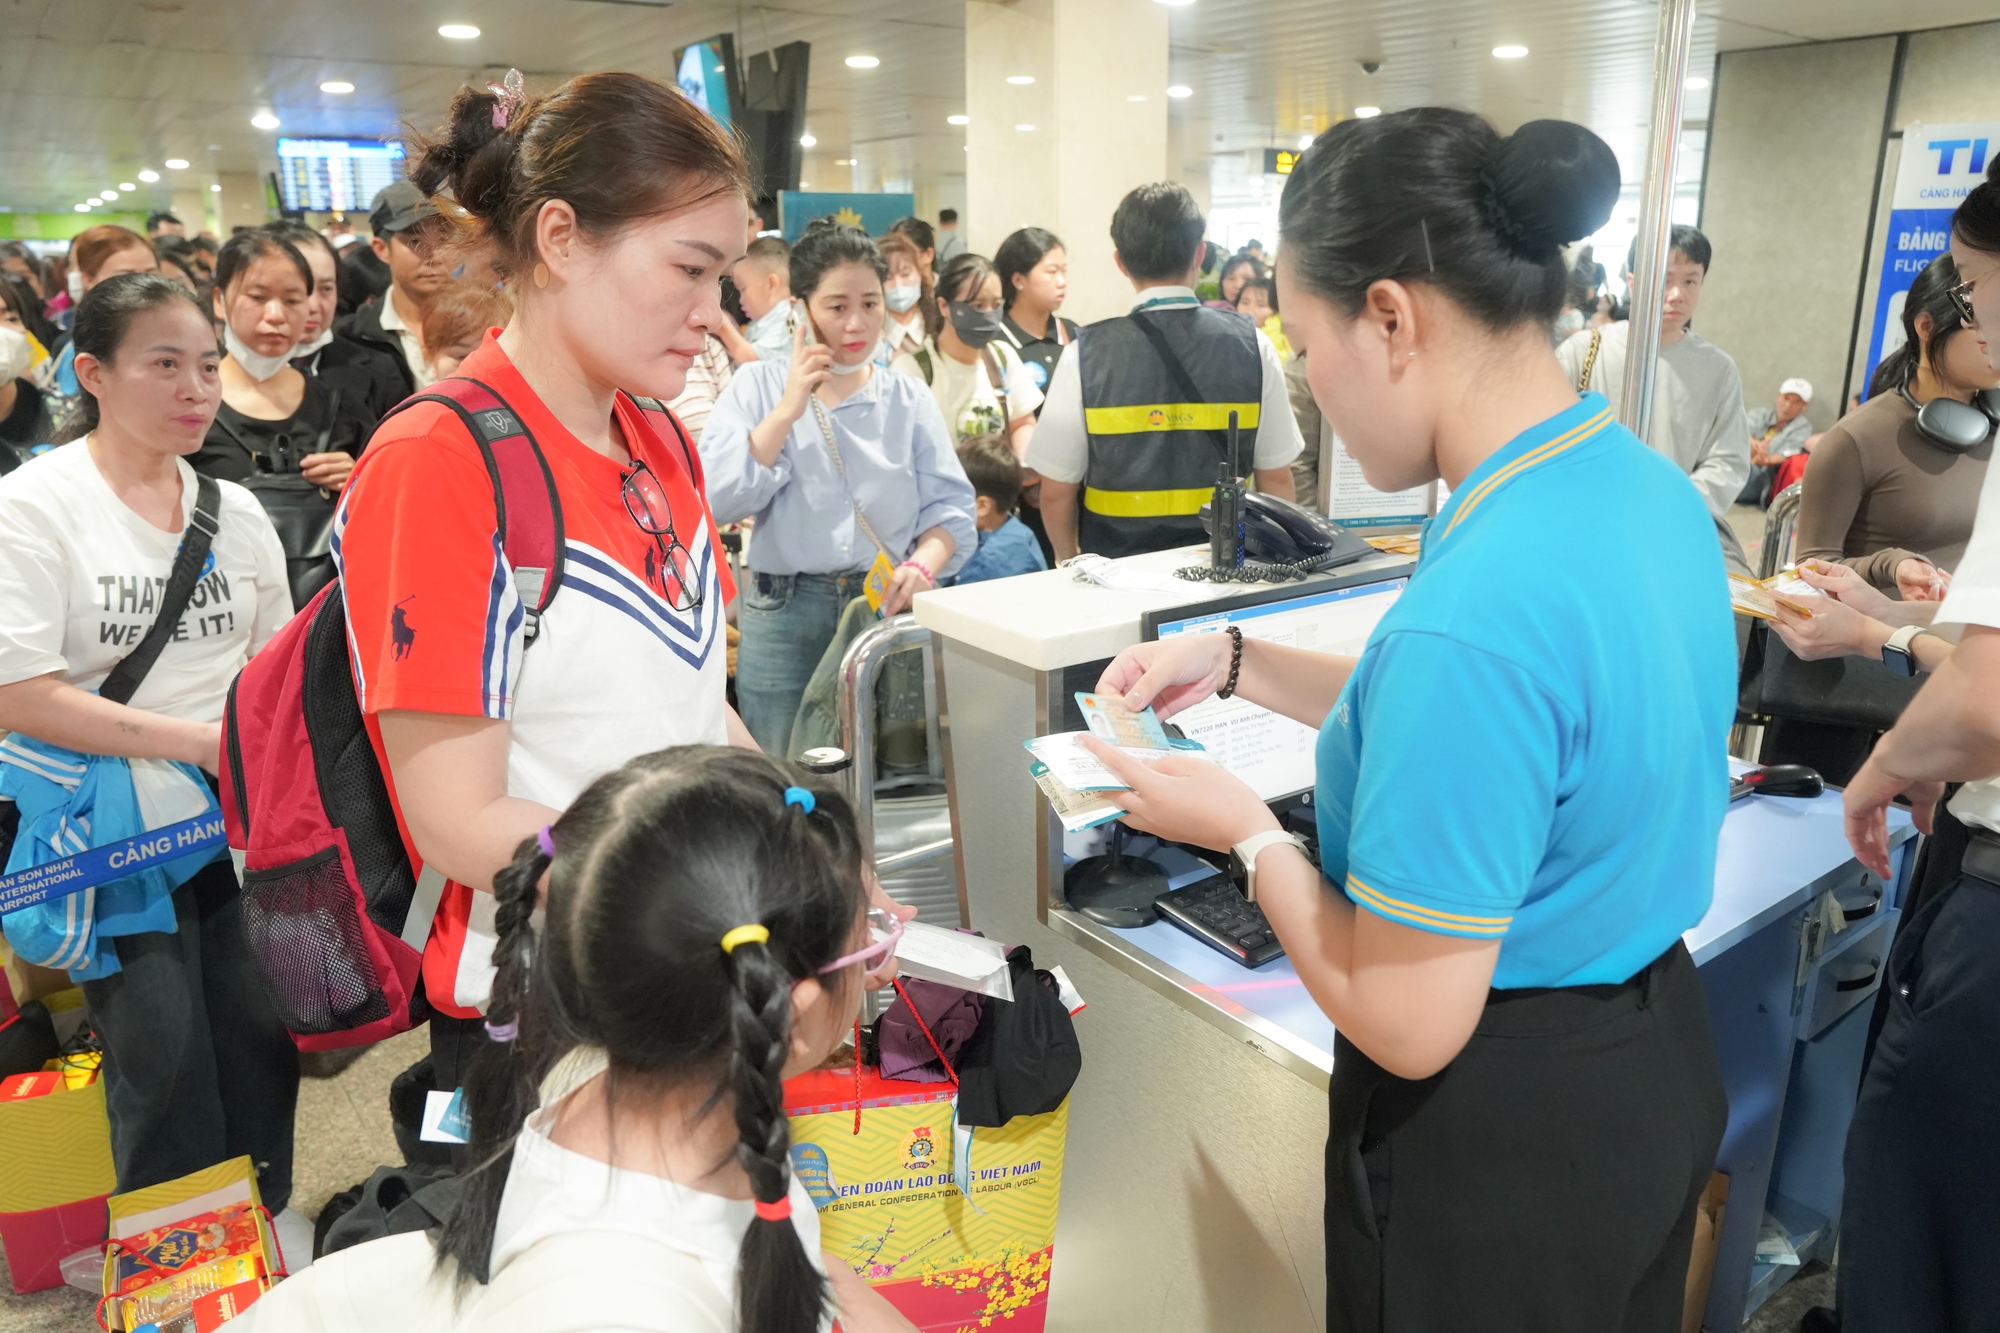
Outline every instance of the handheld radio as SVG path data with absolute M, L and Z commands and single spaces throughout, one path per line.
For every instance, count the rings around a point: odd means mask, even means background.
M 1220 461 L 1218 478 L 1212 495 L 1211 568 L 1217 570 L 1236 570 L 1244 563 L 1244 537 L 1242 519 L 1244 493 L 1239 466 L 1240 444 L 1237 412 L 1233 410 L 1228 415 L 1228 442 L 1226 456 Z

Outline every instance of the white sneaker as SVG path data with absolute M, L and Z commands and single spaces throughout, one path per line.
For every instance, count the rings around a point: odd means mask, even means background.
M 288 1206 L 272 1218 L 272 1227 L 280 1252 L 280 1259 L 288 1275 L 296 1275 L 310 1267 L 313 1261 L 314 1237 L 314 1223 Z

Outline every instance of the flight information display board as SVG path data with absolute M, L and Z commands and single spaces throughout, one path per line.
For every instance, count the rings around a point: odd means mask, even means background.
M 283 208 L 288 211 L 365 211 L 376 193 L 404 175 L 405 150 L 401 141 L 281 137 L 278 141 L 279 179 Z

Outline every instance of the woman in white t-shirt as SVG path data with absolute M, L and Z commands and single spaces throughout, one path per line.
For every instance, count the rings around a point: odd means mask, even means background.
M 127 705 L 102 698 L 96 690 L 153 624 L 172 563 L 195 507 L 199 479 L 185 459 L 199 449 L 221 400 L 214 330 L 195 295 L 172 279 L 145 272 L 108 278 L 93 286 L 78 306 L 73 331 L 81 401 L 62 435 L 82 437 L 39 456 L 0 480 L 0 728 L 79 753 L 182 761 L 215 772 L 226 694 L 238 670 L 292 613 L 284 557 L 271 522 L 249 492 L 225 480 L 205 571 L 177 628 Z M 266 997 L 243 942 L 237 880 L 226 855 L 206 866 L 175 890 L 173 930 L 121 935 L 100 945 L 116 951 L 117 970 L 83 984 L 94 1027 L 105 1043 L 104 1079 L 118 1189 L 130 1192 L 246 1154 L 259 1164 L 261 1197 L 280 1217 L 281 1240 L 309 1243 L 310 1225 L 285 1209 L 291 1188 L 292 1134 L 298 1075 L 297 1054 Z
M 486 1027 L 495 1042 L 475 1055 L 465 1093 L 472 1141 L 460 1200 L 435 1241 L 423 1232 L 391 1236 L 333 1253 L 250 1309 L 246 1333 L 393 1329 L 417 1333 L 475 1327 L 497 1333 L 616 1329 L 714 1333 L 818 1333 L 837 1312 L 847 1333 L 914 1333 L 914 1328 L 838 1257 L 822 1256 L 814 1201 L 792 1173 L 783 1079 L 822 1064 L 853 1027 L 867 969 L 893 953 L 893 934 L 871 946 L 862 845 L 840 789 L 750 750 L 696 744 L 644 755 L 590 784 L 555 822 L 525 841 L 494 882 L 499 933 Z
M 1006 437 L 1019 460 L 1025 457 L 1043 395 L 1017 353 L 1004 338 L 1001 279 L 992 262 L 982 255 L 966 254 L 954 258 L 939 275 L 934 302 L 943 322 L 938 332 L 916 351 L 897 357 L 892 368 L 921 378 L 930 386 L 957 445 L 988 437 Z

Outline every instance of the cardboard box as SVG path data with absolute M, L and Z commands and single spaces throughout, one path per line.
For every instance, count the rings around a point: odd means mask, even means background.
M 794 1169 L 819 1208 L 823 1249 L 848 1263 L 924 1333 L 1000 1328 L 1010 1333 L 1040 1333 L 1044 1326 L 1067 1121 L 1067 1103 L 1045 1116 L 1018 1117 L 1004 1128 L 972 1130 L 969 1199 L 954 1178 L 953 1087 L 884 1080 L 873 1070 L 864 1071 L 859 1098 L 861 1133 L 855 1134 L 856 1087 L 852 1070 L 823 1070 L 804 1075 L 786 1084 Z

